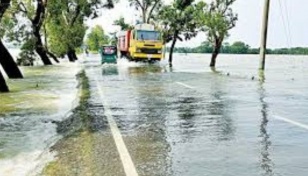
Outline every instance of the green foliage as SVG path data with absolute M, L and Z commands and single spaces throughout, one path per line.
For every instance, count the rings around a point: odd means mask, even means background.
M 187 1 L 176 0 L 172 5 L 164 6 L 159 13 L 157 17 L 163 27 L 163 37 L 166 43 L 174 39 L 182 41 L 183 40 L 182 35 L 186 41 L 197 35 L 198 22 L 196 18 L 200 13 L 199 11 L 206 6 L 206 4 L 202 2 L 199 3 L 194 5 L 191 3 L 195 2 L 193 0 Z
M 221 47 L 220 51 L 221 53 L 230 54 L 259 54 L 260 51 L 259 48 L 251 48 L 249 45 L 245 43 L 240 41 L 236 41 L 231 45 L 228 43 L 224 43 Z M 213 47 L 211 43 L 207 41 L 205 42 L 204 42 L 199 46 L 191 48 L 187 47 L 178 47 L 174 49 L 174 52 L 181 53 L 212 53 L 213 49 Z M 271 49 L 267 49 L 267 54 L 276 54 L 289 55 L 287 54 L 294 55 L 308 55 L 308 48 L 298 47 L 294 47 L 296 48 L 285 48 Z M 168 51 L 171 48 L 167 48 Z
M 207 34 L 208 40 L 214 44 L 215 45 L 221 45 L 223 41 L 229 34 L 229 30 L 230 30 L 235 27 L 236 23 L 238 19 L 238 15 L 233 13 L 233 11 L 231 7 L 236 0 L 213 0 L 210 4 L 208 9 L 204 9 L 203 12 L 198 15 L 200 24 L 202 28 L 202 30 L 206 32 Z
M 35 48 L 36 38 L 31 38 L 24 42 L 21 48 L 21 52 L 20 52 L 18 57 L 17 58 L 17 65 L 22 66 L 32 66 L 34 65 L 35 57 Z
M 3 16 L 0 21 L 0 38 L 2 38 L 11 31 L 14 27 L 16 23 L 15 19 L 11 17 L 13 16 L 8 12 L 5 12 Z
M 120 17 L 119 19 L 114 21 L 114 25 L 120 26 L 121 28 L 121 30 L 129 30 L 133 29 L 133 26 L 126 23 L 124 17 Z
M 136 8 L 136 10 L 141 10 L 142 20 L 143 23 L 150 23 L 151 19 L 153 19 L 155 15 L 153 14 L 157 13 L 162 6 L 162 0 L 128 0 L 130 4 L 130 6 L 132 6 Z
M 73 50 L 81 46 L 87 29 L 83 22 L 76 22 L 71 26 L 67 25 L 67 24 L 64 19 L 60 17 L 57 21 L 50 21 L 47 23 L 48 39 L 49 46 L 50 51 L 60 57 L 64 56 L 69 50 Z
M 8 39 L 8 41 L 17 43 L 22 44 L 28 40 L 29 40 L 34 36 L 31 36 L 32 29 L 31 26 L 31 21 L 33 17 L 35 10 L 35 3 L 30 0 L 20 1 L 22 0 L 12 0 L 10 9 L 5 13 L 1 21 L 0 34 Z
M 87 36 L 86 44 L 88 45 L 90 50 L 93 51 L 98 51 L 101 46 L 109 43 L 109 38 L 105 33 L 102 27 L 98 25 L 96 26 L 95 26 Z
M 113 8 L 115 0 L 108 0 L 104 1 L 98 0 L 71 0 L 69 1 L 48 1 L 48 11 L 47 28 L 49 48 L 51 52 L 55 53 L 58 56 L 64 56 L 69 51 L 73 51 L 80 47 L 83 43 L 87 28 L 84 22 L 84 19 L 95 18 L 99 15 L 98 11 L 102 8 Z

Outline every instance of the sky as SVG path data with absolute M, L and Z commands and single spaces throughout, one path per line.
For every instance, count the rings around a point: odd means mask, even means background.
M 271 0 L 268 40 L 268 47 L 273 48 L 292 47 L 296 47 L 300 46 L 304 47 L 308 47 L 308 13 L 307 9 L 308 5 L 308 0 Z M 243 41 L 252 47 L 259 47 L 260 43 L 262 16 L 263 12 L 264 0 L 237 0 L 233 6 L 234 12 L 238 13 L 239 19 L 235 28 L 230 31 L 230 37 L 225 41 L 232 43 L 236 41 Z M 89 26 L 101 25 L 106 32 L 114 32 L 119 30 L 119 27 L 112 25 L 113 21 L 122 16 L 125 17 L 126 22 L 133 24 L 140 14 L 141 13 L 128 5 L 128 0 L 120 0 L 120 1 L 113 10 L 102 10 L 102 16 L 94 20 L 89 21 Z M 198 36 L 189 41 L 177 43 L 177 46 L 184 46 L 191 47 L 198 46 L 201 42 L 206 41 L 206 35 L 203 33 L 199 33 Z M 165 0 L 167 4 L 171 0 Z M 205 2 L 209 2 L 211 0 L 205 0 Z

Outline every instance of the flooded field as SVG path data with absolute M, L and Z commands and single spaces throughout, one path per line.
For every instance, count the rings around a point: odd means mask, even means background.
M 231 176 L 286 176 L 290 175 L 305 176 L 308 171 L 308 108 L 308 57 L 300 56 L 269 56 L 264 74 L 258 72 L 259 56 L 235 55 L 222 55 L 218 58 L 216 71 L 208 68 L 210 55 L 188 54 L 175 54 L 173 68 L 168 68 L 167 61 L 153 64 L 129 62 L 125 60 L 119 60 L 117 65 L 100 65 L 99 55 L 92 55 L 81 62 L 89 79 L 90 93 L 87 118 L 83 119 L 84 129 L 58 141 L 62 135 L 56 131 L 57 124 L 45 121 L 51 119 L 65 119 L 63 112 L 71 106 L 72 99 L 66 97 L 75 97 L 68 93 L 76 88 L 76 79 L 70 71 L 61 67 L 61 76 L 53 75 L 48 79 L 48 71 L 45 76 L 33 74 L 39 79 L 47 81 L 44 85 L 50 87 L 48 92 L 35 91 L 35 96 L 45 95 L 44 99 L 48 99 L 46 106 L 42 103 L 36 104 L 30 97 L 28 106 L 21 106 L 16 102 L 27 102 L 20 94 L 18 82 L 10 95 L 0 95 L 0 175 L 26 175 L 33 172 L 25 167 L 30 163 L 35 169 L 53 160 L 44 170 L 45 175 L 129 175 L 124 165 L 128 163 L 141 176 L 167 175 L 182 176 L 226 175 Z M 35 151 L 40 156 L 51 145 L 53 153 L 45 161 L 28 159 Z M 10 100 L 10 96 L 16 98 L 18 100 Z M 36 69 L 25 72 L 33 73 Z M 28 82 L 35 82 L 30 77 Z M 54 81 L 49 86 L 48 80 Z M 40 101 L 39 96 L 33 99 Z

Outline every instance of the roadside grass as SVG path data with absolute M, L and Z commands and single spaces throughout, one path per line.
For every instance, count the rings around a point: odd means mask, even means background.
M 64 135 L 64 139 L 59 141 L 52 149 L 58 151 L 58 156 L 56 160 L 50 163 L 43 169 L 42 174 L 47 176 L 68 175 L 73 175 L 79 172 L 79 171 L 70 170 L 68 166 L 79 161 L 73 159 L 77 152 L 79 156 L 78 158 L 89 162 L 91 160 L 89 155 L 91 150 L 91 132 L 87 129 L 90 117 L 90 116 L 87 110 L 88 108 L 88 103 L 90 96 L 90 88 L 89 81 L 86 75 L 85 71 L 83 71 L 77 75 L 79 82 L 80 91 L 79 92 L 79 106 L 73 111 L 73 115 L 65 121 L 58 123 L 58 131 Z M 64 151 L 70 151 L 74 156 L 70 156 L 70 153 Z M 79 142 L 76 143 L 77 137 Z

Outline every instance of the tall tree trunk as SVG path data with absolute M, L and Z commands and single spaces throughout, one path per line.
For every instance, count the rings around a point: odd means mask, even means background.
M 78 58 L 77 57 L 74 49 L 69 49 L 69 51 L 67 53 L 68 58 L 70 62 L 75 62 Z
M 216 41 L 214 47 L 213 45 L 213 50 L 211 60 L 210 67 L 215 67 L 216 65 L 216 60 L 221 48 L 222 42 L 220 41 Z
M 41 37 L 40 30 L 43 24 L 45 17 L 45 11 L 46 9 L 43 0 L 37 0 L 36 14 L 35 15 L 34 19 L 32 20 L 33 34 L 36 38 L 35 49 L 37 53 L 40 57 L 44 64 L 45 65 L 52 65 L 52 64 L 43 45 L 43 43 Z
M 146 17 L 146 10 L 142 9 L 142 15 L 143 23 L 146 23 L 147 22 Z
M 57 63 L 59 63 L 59 61 L 55 55 L 49 51 L 48 50 L 47 48 L 46 50 L 48 55 Z
M 70 50 L 69 52 L 68 50 L 67 55 L 67 56 L 70 62 L 75 62 L 75 61 Z
M 176 31 L 173 37 L 172 45 L 171 46 L 169 56 L 169 67 L 172 67 L 174 65 L 172 64 L 173 58 L 173 54 L 175 45 L 177 40 L 178 32 Z
M 34 33 L 34 34 L 36 38 L 35 50 L 41 59 L 44 65 L 52 65 L 52 64 L 48 56 L 46 51 L 43 46 L 40 34 L 39 35 L 39 31 L 35 32 Z
M 74 50 L 73 49 L 72 54 L 75 60 L 78 60 L 78 58 L 76 54 L 76 51 Z
M 1 0 L 0 3 L 0 21 L 3 16 L 5 12 L 9 7 L 11 2 L 11 0 Z
M 13 58 L 6 48 L 3 44 L 0 38 L 0 63 L 5 71 L 9 78 L 14 79 L 19 78 L 23 78 L 23 76 L 21 72 L 18 67 Z
M 149 24 L 152 17 L 152 15 L 154 11 L 160 2 L 161 1 L 156 1 L 153 5 L 148 14 L 147 19 L 147 23 Z
M 0 70 L 0 92 L 9 92 L 9 90 L 5 80 Z
M 0 38 L 0 63 L 7 74 L 9 78 L 23 78 L 23 76 L 13 58 L 6 48 L 3 44 Z M 6 10 L 9 8 L 11 0 L 1 0 L 0 3 L 0 22 Z

